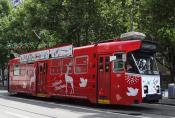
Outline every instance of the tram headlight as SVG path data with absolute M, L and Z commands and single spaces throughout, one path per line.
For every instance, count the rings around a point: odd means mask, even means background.
M 144 94 L 148 93 L 148 86 L 146 84 L 144 87 Z
M 157 84 L 156 89 L 157 93 L 160 93 L 160 86 L 158 85 Z

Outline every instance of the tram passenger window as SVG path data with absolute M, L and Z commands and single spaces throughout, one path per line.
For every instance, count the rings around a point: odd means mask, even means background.
M 105 62 L 105 71 L 108 72 L 110 67 L 108 66 L 110 66 L 109 61 L 109 57 L 106 57 Z
M 29 77 L 33 77 L 34 75 L 34 71 L 33 70 L 29 70 L 28 69 L 27 74 Z
M 52 61 L 50 69 L 50 74 L 53 75 L 61 74 L 61 59 L 55 59 L 57 60 L 52 60 Z
M 77 56 L 75 59 L 75 73 L 79 74 L 83 73 L 87 73 L 88 69 L 88 56 L 86 55 L 82 56 Z
M 26 69 L 22 69 L 20 70 L 21 76 L 25 76 L 26 72 Z
M 113 61 L 113 68 L 114 72 L 123 71 L 124 71 L 125 67 L 125 63 L 123 59 L 123 57 L 124 53 L 118 53 L 113 56 L 116 56 L 116 60 Z
M 20 69 L 19 65 L 14 65 L 14 73 L 13 71 L 14 76 L 19 76 L 20 74 Z
M 103 71 L 103 57 L 100 57 L 99 68 L 100 71 Z
M 26 65 L 20 65 L 20 76 L 25 76 L 26 72 Z

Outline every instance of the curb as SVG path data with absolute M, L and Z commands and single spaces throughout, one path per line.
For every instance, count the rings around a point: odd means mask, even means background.
M 175 104 L 167 103 L 156 103 L 159 104 L 171 106 L 175 106 Z
M 4 87 L 0 86 L 0 90 L 7 90 L 7 87 Z
M 161 104 L 166 105 L 175 106 L 175 99 L 170 99 L 167 98 L 159 100 L 160 101 L 156 104 Z

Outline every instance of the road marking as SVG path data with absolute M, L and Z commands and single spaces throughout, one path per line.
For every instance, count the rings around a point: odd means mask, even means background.
M 7 111 L 4 111 L 5 113 L 10 115 L 15 116 L 21 118 L 31 118 L 26 116 L 25 116 L 15 113 Z
M 143 115 L 137 116 L 131 115 L 123 113 L 116 113 L 109 111 L 100 110 L 93 108 L 90 109 L 88 108 L 77 106 L 67 105 L 59 103 L 60 104 L 56 104 L 52 102 L 53 103 L 36 100 L 33 100 L 29 99 L 31 100 L 23 98 L 14 97 L 12 98 L 18 99 L 29 101 L 34 102 L 48 104 L 53 105 L 66 107 L 79 109 L 91 111 L 103 113 L 112 114 L 116 114 L 124 116 L 128 116 L 132 117 L 130 116 L 137 118 L 151 118 L 153 117 L 141 116 Z M 20 117 L 23 118 L 29 118 L 27 117 Z M 8 97 L 10 96 L 6 96 L 4 97 Z M 0 96 L 2 96 L 1 94 Z M 9 97 L 11 98 L 13 97 Z

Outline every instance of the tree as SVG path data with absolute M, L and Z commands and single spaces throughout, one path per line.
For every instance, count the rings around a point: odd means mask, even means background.
M 171 74 L 172 82 L 174 82 L 175 80 L 175 27 L 174 23 L 175 19 L 175 17 L 174 10 L 175 12 L 174 4 L 175 6 L 175 1 L 157 0 L 151 0 L 149 1 L 145 1 L 145 5 L 143 10 L 142 8 L 142 12 L 141 16 L 146 19 L 142 19 L 142 26 L 145 32 L 150 35 L 150 39 L 151 38 L 159 43 L 159 51 L 162 55 L 167 61 L 164 66 L 168 68 L 170 70 Z
M 105 40 L 113 38 L 119 37 L 121 33 L 127 32 L 133 30 L 143 32 L 147 34 L 149 38 L 148 39 L 157 41 L 160 45 L 159 50 L 162 54 L 166 58 L 168 63 L 166 65 L 171 72 L 173 78 L 173 74 L 175 70 L 175 53 L 174 48 L 175 42 L 174 19 L 175 21 L 174 10 L 175 1 L 155 0 L 144 1 L 140 0 L 83 0 L 26 0 L 20 5 L 13 9 L 12 8 L 7 0 L 1 0 L 0 3 L 0 42 L 7 46 L 4 50 L 10 47 L 15 49 L 16 52 L 21 53 L 26 52 L 40 48 L 44 48 L 53 46 L 58 44 L 60 45 L 70 43 L 76 46 L 86 45 L 90 43 L 97 42 L 101 40 Z
M 5 32 L 8 26 L 9 26 L 9 22 L 8 17 L 12 9 L 11 4 L 10 6 L 9 1 L 5 0 L 1 0 L 0 3 L 0 58 L 1 56 L 0 63 L 0 68 L 2 71 L 2 80 L 6 79 L 5 78 L 4 73 L 4 71 L 7 67 L 8 54 L 9 54 L 7 47 L 6 48 L 7 43 L 5 39 L 6 39 L 5 36 L 6 38 L 6 34 Z M 3 82 L 2 82 L 3 84 L 5 83 Z

